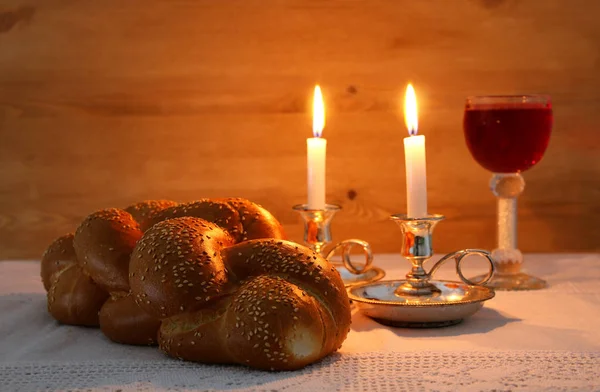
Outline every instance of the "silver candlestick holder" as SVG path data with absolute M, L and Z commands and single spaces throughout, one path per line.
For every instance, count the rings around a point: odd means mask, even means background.
M 421 218 L 410 218 L 402 214 L 390 216 L 400 227 L 402 234 L 402 256 L 410 262 L 411 268 L 404 280 L 394 280 L 374 282 L 354 286 L 349 289 L 350 299 L 354 301 L 361 312 L 383 324 L 402 327 L 437 327 L 453 325 L 474 314 L 483 306 L 483 302 L 494 297 L 494 290 L 483 286 L 493 275 L 495 268 L 490 252 L 478 249 L 466 249 L 447 254 L 434 264 L 427 273 L 423 264 L 433 256 L 433 230 L 439 221 L 445 218 L 441 215 L 431 215 Z M 469 255 L 482 256 L 490 265 L 489 271 L 480 281 L 474 282 L 466 278 L 462 270 L 462 262 Z M 451 259 L 455 260 L 455 268 L 460 281 L 433 281 L 433 276 L 444 263 Z
M 311 209 L 305 204 L 301 205 L 296 205 L 292 208 L 299 213 L 303 220 L 304 224 L 304 241 L 307 246 L 327 259 L 331 261 L 332 256 L 337 252 L 341 252 L 341 263 L 332 262 L 340 273 L 344 282 L 347 287 L 357 284 L 371 282 L 379 280 L 385 276 L 385 272 L 381 269 L 372 265 L 373 261 L 373 256 L 371 247 L 369 243 L 363 240 L 357 239 L 349 239 L 338 242 L 332 245 L 331 222 L 336 213 L 342 209 L 339 205 L 327 204 L 324 209 Z M 365 260 L 364 264 L 356 265 L 351 258 L 351 250 L 355 247 L 361 248 L 365 256 Z

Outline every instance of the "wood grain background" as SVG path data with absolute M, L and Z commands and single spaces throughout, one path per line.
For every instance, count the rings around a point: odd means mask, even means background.
M 376 252 L 399 251 L 399 231 L 387 216 L 405 210 L 405 186 L 402 139 L 406 134 L 401 115 L 401 99 L 406 82 L 413 81 L 420 103 L 420 129 L 427 137 L 429 201 L 430 211 L 445 214 L 448 219 L 437 227 L 436 252 L 465 247 L 493 248 L 495 237 L 495 200 L 486 186 L 490 175 L 473 161 L 464 144 L 461 125 L 464 96 L 475 94 L 548 92 L 554 98 L 555 124 L 549 150 L 541 163 L 525 174 L 528 186 L 520 201 L 520 248 L 525 251 L 599 251 L 600 176 L 600 2 L 587 0 L 290 0 L 190 1 L 139 0 L 133 1 L 3 0 L 0 9 L 0 258 L 37 258 L 54 237 L 72 230 L 85 215 L 101 207 L 124 206 L 146 198 L 167 198 L 183 201 L 202 197 L 243 196 L 265 205 L 283 222 L 292 239 L 301 240 L 301 222 L 290 206 L 305 201 L 305 138 L 311 134 L 310 99 L 315 82 L 323 86 L 329 116 L 324 135 L 328 140 L 328 201 L 344 206 L 334 222 L 334 239 L 356 237 L 371 241 Z

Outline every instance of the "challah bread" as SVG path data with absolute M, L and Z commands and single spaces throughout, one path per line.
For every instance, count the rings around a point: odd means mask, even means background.
M 153 345 L 157 344 L 157 333 L 161 323 L 159 319 L 148 314 L 137 305 L 130 292 L 124 295 L 117 295 L 113 294 L 103 305 L 99 313 L 99 319 L 100 327 L 105 336 L 118 343 L 137 345 Z
M 108 297 L 108 293 L 97 286 L 90 277 L 84 274 L 78 264 L 73 244 L 74 235 L 71 233 L 60 237 L 51 244 L 42 257 L 41 266 L 41 275 L 44 286 L 48 293 L 47 298 L 48 312 L 61 323 L 86 326 L 98 326 L 98 313 L 102 305 Z
M 119 209 L 106 209 L 94 213 L 85 218 L 74 234 L 61 237 L 51 245 L 42 260 L 42 280 L 48 284 L 48 309 L 51 315 L 61 323 L 86 326 L 100 326 L 104 334 L 114 341 L 132 344 L 156 344 L 156 338 L 160 321 L 144 313 L 129 296 L 129 258 L 135 244 L 142 235 L 138 224 L 129 213 Z M 126 333 L 135 329 L 136 334 Z
M 135 303 L 129 294 L 129 258 L 135 244 L 142 235 L 139 225 L 147 223 L 148 218 L 163 209 L 178 204 L 167 200 L 141 202 L 126 208 L 134 214 L 118 209 L 109 209 L 98 211 L 86 217 L 74 233 L 60 237 L 50 245 L 42 258 L 41 267 L 42 280 L 48 293 L 48 311 L 58 321 L 65 324 L 88 326 L 100 326 L 104 334 L 112 340 L 123 343 L 136 344 L 155 344 L 160 321 L 144 313 Z
M 100 326 L 103 333 L 116 342 L 131 344 L 158 344 L 168 355 L 188 360 L 215 363 L 239 363 L 263 369 L 296 369 L 321 358 L 338 348 L 346 337 L 350 322 L 349 302 L 339 274 L 328 262 L 305 247 L 282 240 L 285 236 L 280 224 L 267 210 L 244 199 L 207 199 L 183 204 L 162 200 L 141 202 L 127 208 L 102 210 L 88 216 L 73 234 L 60 237 L 48 249 L 42 259 L 42 280 L 47 291 L 49 313 L 60 322 L 73 325 Z
M 163 210 L 170 207 L 176 206 L 179 203 L 168 200 L 147 200 L 135 204 L 126 208 L 125 211 L 131 214 L 133 218 L 139 225 L 141 230 L 145 231 L 152 226 L 152 218 Z
M 238 242 L 251 239 L 266 238 L 284 238 L 285 234 L 281 225 L 272 214 L 262 207 L 245 199 L 236 198 L 228 199 L 206 199 L 170 207 L 153 214 L 149 219 L 149 226 L 164 220 L 182 217 L 198 217 L 213 223 L 223 228 Z
M 131 252 L 142 235 L 140 225 L 129 212 L 113 208 L 99 211 L 88 216 L 77 229 L 74 238 L 74 246 L 78 261 L 83 271 L 91 277 L 94 282 L 109 293 L 110 297 L 102 306 L 99 312 L 99 324 L 102 331 L 108 338 L 119 343 L 145 345 L 157 344 L 157 332 L 160 325 L 160 320 L 149 315 L 139 308 L 130 294 L 129 279 L 129 264 Z M 167 201 L 146 201 L 127 208 L 134 212 L 140 221 L 147 222 L 148 217 L 173 204 Z
M 159 345 L 168 355 L 187 360 L 216 363 L 239 363 L 262 369 L 297 369 L 317 360 L 339 348 L 346 337 L 350 324 L 349 301 L 342 281 L 336 269 L 319 255 L 307 248 L 291 242 L 271 239 L 248 240 L 235 245 L 235 240 L 223 228 L 198 218 L 182 217 L 157 223 L 145 233 L 133 252 L 130 265 L 132 294 L 140 307 L 148 313 L 163 320 L 159 331 Z
M 74 250 L 73 243 L 74 233 L 70 233 L 56 239 L 47 249 L 42 256 L 41 265 L 41 276 L 44 287 L 47 292 L 49 290 L 52 282 L 52 276 L 70 265 L 77 265 L 77 258 Z
M 228 281 L 227 273 L 219 255 L 223 247 L 232 246 L 235 242 L 231 236 L 220 227 L 200 218 L 182 217 L 159 222 L 146 232 L 135 248 L 130 261 L 130 284 L 136 303 L 147 312 L 158 318 L 164 319 L 180 313 L 200 309 L 206 302 L 226 294 L 224 290 Z
M 112 208 L 98 211 L 86 217 L 76 230 L 73 243 L 75 251 L 79 264 L 86 274 L 92 277 L 95 283 L 108 292 L 121 292 L 125 293 L 129 291 L 128 275 L 129 271 L 129 259 L 135 245 L 142 235 L 139 225 L 130 214 L 120 209 Z
M 48 292 L 48 309 L 52 316 L 61 323 L 68 324 L 86 326 L 98 326 L 99 322 L 99 310 L 108 298 L 108 293 L 95 284 L 91 278 L 85 274 L 81 268 L 77 265 L 70 265 L 65 268 L 54 275 L 53 283 Z
M 265 209 L 259 205 L 251 202 L 249 200 L 238 198 L 231 198 L 229 199 L 218 199 L 222 202 L 224 201 L 237 211 L 240 217 L 242 227 L 242 231 L 238 235 L 237 242 L 255 239 L 268 238 L 276 238 L 281 239 L 285 237 L 281 224 Z M 237 233 L 231 233 L 234 235 Z

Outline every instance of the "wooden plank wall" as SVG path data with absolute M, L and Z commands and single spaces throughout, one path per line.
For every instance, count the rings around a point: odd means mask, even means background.
M 305 139 L 310 133 L 309 99 L 316 81 L 323 86 L 329 117 L 324 135 L 328 140 L 328 201 L 344 206 L 333 225 L 335 239 L 357 237 L 371 241 L 376 252 L 399 251 L 399 231 L 387 216 L 405 210 L 405 186 L 402 139 L 406 135 L 401 114 L 401 100 L 406 81 L 413 81 L 421 105 L 420 128 L 427 137 L 430 210 L 448 216 L 438 227 L 435 242 L 437 252 L 464 247 L 494 247 L 495 202 L 487 187 L 489 175 L 472 160 L 463 141 L 461 121 L 464 96 L 476 94 L 545 92 L 553 96 L 556 123 L 548 152 L 540 164 L 525 174 L 528 186 L 520 202 L 520 246 L 523 251 L 599 251 L 600 176 L 600 2 L 587 0 L 222 0 L 130 0 L 79 1 L 65 0 L 3 0 L 0 9 L 0 258 L 37 258 L 55 236 L 72 230 L 87 213 L 107 206 L 122 206 L 147 198 L 168 198 L 184 201 L 202 197 L 243 196 L 264 204 L 283 222 L 293 240 L 301 240 L 301 223 L 290 207 L 305 200 Z

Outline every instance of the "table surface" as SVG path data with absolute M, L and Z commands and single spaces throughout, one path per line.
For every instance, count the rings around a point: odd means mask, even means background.
M 479 312 L 459 325 L 433 329 L 406 329 L 385 327 L 353 310 L 352 330 L 339 352 L 301 371 L 272 373 L 253 370 L 237 366 L 204 365 L 177 361 L 166 357 L 155 348 L 127 346 L 111 343 L 96 329 L 58 325 L 46 312 L 45 294 L 39 276 L 39 263 L 31 261 L 0 261 L 0 385 L 2 390 L 233 390 L 404 390 L 600 390 L 600 254 L 527 254 L 525 263 L 528 272 L 548 280 L 549 288 L 540 291 L 510 292 L 499 291 Z M 399 255 L 376 255 L 375 264 L 387 271 L 386 279 L 402 278 L 409 266 Z M 438 273 L 437 279 L 457 279 L 449 262 Z M 479 270 L 477 261 L 468 262 L 466 270 L 474 274 Z

